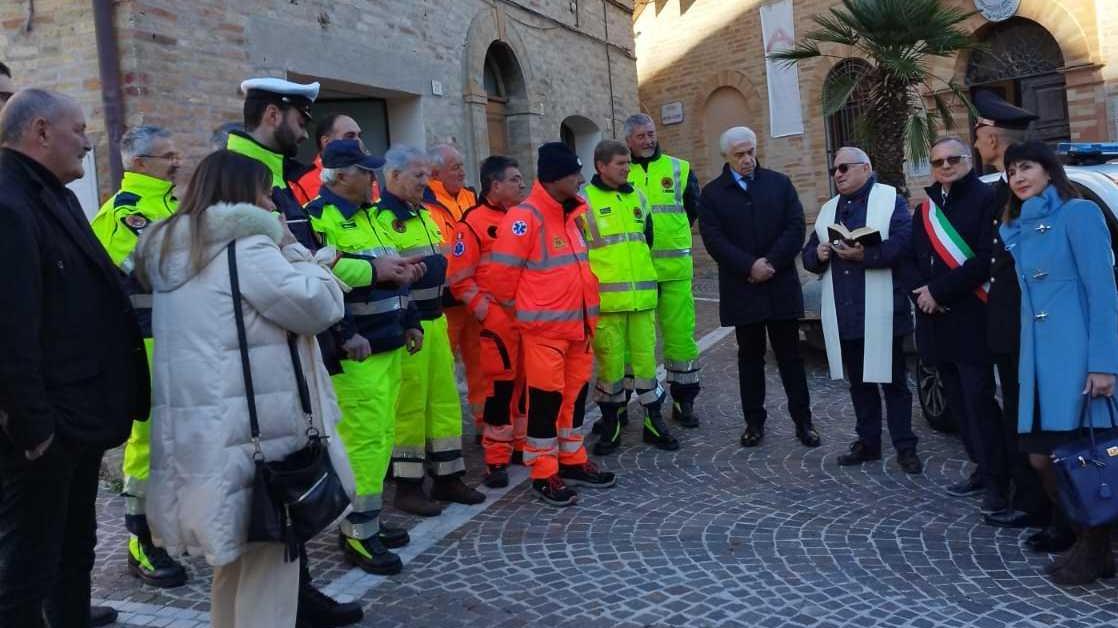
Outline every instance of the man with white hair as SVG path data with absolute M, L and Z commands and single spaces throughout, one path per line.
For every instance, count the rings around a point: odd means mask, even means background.
M 424 204 L 439 227 L 445 243 L 449 246 L 454 240 L 456 226 L 466 212 L 478 204 L 477 194 L 474 189 L 465 184 L 466 175 L 463 156 L 452 144 L 435 144 L 428 149 L 428 156 L 431 161 L 432 171 L 424 197 Z M 467 395 L 476 431 L 476 438 L 480 440 L 483 430 L 484 405 L 487 394 L 480 364 L 479 327 L 476 320 L 467 310 L 463 303 L 451 295 L 449 288 L 444 289 L 443 305 L 448 324 L 448 332 L 452 350 L 463 362 L 467 383 Z
M 844 147 L 837 151 L 830 172 L 840 193 L 822 206 L 812 233 L 803 251 L 803 268 L 823 277 L 822 322 L 832 380 L 848 376 L 856 418 L 857 440 L 852 443 L 850 452 L 837 458 L 842 467 L 881 459 L 881 389 L 884 395 L 890 435 L 896 451 L 898 463 L 907 474 L 921 473 L 923 465 L 916 453 L 917 439 L 911 428 L 912 395 L 908 387 L 903 341 L 914 329 L 905 281 L 895 272 L 903 268 L 911 241 L 912 221 L 904 198 L 893 187 L 876 182 L 868 155 L 857 147 Z M 833 229 L 838 225 L 852 232 L 866 227 L 866 233 L 857 238 Z
M 699 348 L 694 339 L 695 325 L 695 303 L 692 288 L 693 271 L 691 226 L 697 217 L 700 186 L 688 162 L 662 153 L 652 118 L 643 113 L 630 116 L 624 123 L 624 137 L 632 155 L 632 167 L 629 174 L 629 182 L 644 194 L 651 206 L 653 229 L 652 257 L 658 280 L 659 294 L 656 317 L 660 327 L 666 376 L 673 402 L 673 416 L 683 427 L 694 428 L 700 424 L 693 411 L 693 403 L 700 390 Z
M 128 130 L 121 138 L 122 163 L 125 169 L 119 191 L 106 201 L 92 221 L 92 228 L 114 262 L 126 274 L 125 285 L 143 333 L 149 364 L 152 356 L 151 295 L 131 274 L 131 255 L 143 230 L 152 223 L 168 218 L 176 211 L 178 202 L 174 195 L 175 176 L 181 164 L 181 158 L 170 131 L 156 126 L 139 126 Z M 168 588 L 183 585 L 187 578 L 186 570 L 162 549 L 153 544 L 145 513 L 145 500 L 150 458 L 150 420 L 134 422 L 123 456 L 123 494 L 125 498 L 125 525 L 130 534 L 128 550 L 128 568 L 131 573 L 152 586 Z
M 767 414 L 765 407 L 765 363 L 766 333 L 774 351 L 796 437 L 807 447 L 818 447 L 822 440 L 813 425 L 804 363 L 799 351 L 798 321 L 803 315 L 803 298 L 795 263 L 804 235 L 804 211 L 791 180 L 784 174 L 757 166 L 755 134 L 749 127 L 731 127 L 721 135 L 720 146 L 725 162 L 722 174 L 704 186 L 700 200 L 700 232 L 706 247 L 719 266 L 720 316 L 722 326 L 734 326 L 738 344 L 739 389 L 746 428 L 740 439 L 742 447 L 756 447 L 762 442 Z
M 436 500 L 473 504 L 484 501 L 485 495 L 467 486 L 461 481 L 465 471 L 461 440 L 461 407 L 455 381 L 453 359 L 442 302 L 446 276 L 447 261 L 443 254 L 443 235 L 422 201 L 430 177 L 430 161 L 425 153 L 411 146 L 393 146 L 385 155 L 385 172 L 386 189 L 377 205 L 376 218 L 400 255 L 422 257 L 427 272 L 410 286 L 409 299 L 417 308 L 422 328 L 422 345 L 403 357 L 401 385 L 403 392 L 397 408 L 392 468 L 397 484 L 394 506 L 399 510 L 423 516 L 436 516 L 443 510 Z M 434 479 L 429 497 L 423 490 L 423 479 L 428 472 Z
M 102 625 L 116 616 L 112 609 L 90 608 L 91 574 L 95 559 L 98 479 L 104 451 L 124 443 L 134 420 L 142 420 L 150 411 L 150 384 L 141 333 L 119 279 L 120 272 L 95 238 L 75 196 L 65 185 L 84 175 L 83 158 L 91 150 L 83 111 L 76 100 L 38 88 L 17 91 L 0 113 L 0 264 L 7 269 L 4 290 L 0 292 L 0 462 L 0 624 L 13 627 Z

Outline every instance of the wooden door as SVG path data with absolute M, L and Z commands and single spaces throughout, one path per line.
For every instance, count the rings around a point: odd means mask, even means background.
M 507 111 L 506 103 L 502 100 L 489 98 L 486 109 L 490 155 L 508 155 L 508 135 L 506 115 Z
M 1065 82 L 1063 74 L 1054 73 L 1019 80 L 1021 99 L 1021 107 L 1038 115 L 1038 119 L 1030 126 L 1030 138 L 1049 143 L 1070 140 L 1070 134 Z M 1099 140 L 1104 138 L 1087 138 Z

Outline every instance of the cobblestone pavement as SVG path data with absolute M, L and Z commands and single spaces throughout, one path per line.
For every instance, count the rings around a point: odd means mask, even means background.
M 883 462 L 844 469 L 835 464 L 852 437 L 853 414 L 844 385 L 827 380 L 821 355 L 809 353 L 808 366 L 814 413 L 825 444 L 809 451 L 796 442 L 774 366 L 769 368 L 770 414 L 763 446 L 746 450 L 737 445 L 742 427 L 732 338 L 725 338 L 705 353 L 704 390 L 697 407 L 704 424 L 697 430 L 680 430 L 682 449 L 663 453 L 641 444 L 637 421 L 628 426 L 622 451 L 599 462 L 620 475 L 616 489 L 583 492 L 578 506 L 556 510 L 540 503 L 524 482 L 491 497 L 483 509 L 455 506 L 441 517 L 421 523 L 389 514 L 413 529 L 413 547 L 405 549 L 406 571 L 391 578 L 368 576 L 344 566 L 330 534 L 311 544 L 312 571 L 329 592 L 363 602 L 367 626 L 1015 626 L 1118 626 L 1118 588 L 1114 581 L 1063 590 L 1048 583 L 1040 571 L 1048 559 L 1023 550 L 1024 531 L 998 530 L 981 525 L 975 500 L 948 497 L 942 487 L 966 474 L 965 456 L 957 439 L 929 431 L 913 409 L 926 473 L 910 477 L 900 471 L 889 450 Z M 105 489 L 101 498 L 101 530 L 94 596 L 118 606 L 126 625 L 191 627 L 207 625 L 209 571 L 199 560 L 188 560 L 192 583 L 171 592 L 141 586 L 126 574 L 121 499 Z M 700 303 L 700 333 L 716 327 L 716 303 Z M 467 445 L 471 484 L 477 481 L 481 464 L 476 446 Z

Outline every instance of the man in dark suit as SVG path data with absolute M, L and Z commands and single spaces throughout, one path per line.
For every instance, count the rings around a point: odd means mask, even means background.
M 981 510 L 992 513 L 1005 508 L 1004 479 L 992 463 L 1000 413 L 995 403 L 992 361 L 987 345 L 985 325 L 993 223 L 996 199 L 993 189 L 981 181 L 972 166 L 971 148 L 956 137 L 944 137 L 934 143 L 931 150 L 934 184 L 924 189 L 929 197 L 915 211 L 911 254 L 912 258 L 911 297 L 916 307 L 916 338 L 922 361 L 937 368 L 951 410 L 959 420 L 962 439 L 969 457 L 976 466 L 970 477 L 947 488 L 948 493 L 959 496 L 985 492 Z
M 803 315 L 803 297 L 794 261 L 804 236 L 804 213 L 794 186 L 786 175 L 757 166 L 755 132 L 745 127 L 733 127 L 724 132 L 719 143 L 726 162 L 721 175 L 703 187 L 699 205 L 700 232 L 706 247 L 719 266 L 720 314 L 722 326 L 734 326 L 738 344 L 739 387 L 746 428 L 740 440 L 743 447 L 755 447 L 762 442 L 766 417 L 764 360 L 767 334 L 772 346 L 798 439 L 807 447 L 819 447 L 821 438 L 813 426 L 804 363 L 799 351 L 798 321 Z
M 96 239 L 75 197 L 64 185 L 83 176 L 83 157 L 90 149 L 81 108 L 69 97 L 31 88 L 15 94 L 0 114 L 0 264 L 7 270 L 5 287 L 0 293 L 0 411 L 0 614 L 6 627 L 42 627 L 44 614 L 50 626 L 90 626 L 90 574 L 94 561 L 98 477 L 103 451 L 125 442 L 133 420 L 143 420 L 149 409 L 149 383 L 141 333 L 112 261 Z

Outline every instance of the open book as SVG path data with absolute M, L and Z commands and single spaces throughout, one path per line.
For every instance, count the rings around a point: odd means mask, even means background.
M 853 246 L 857 243 L 863 246 L 868 246 L 879 245 L 882 241 L 881 235 L 879 231 L 870 227 L 863 227 L 852 230 L 848 230 L 843 224 L 835 224 L 827 227 L 829 240 L 832 244 L 836 244 L 841 241 L 848 246 Z

